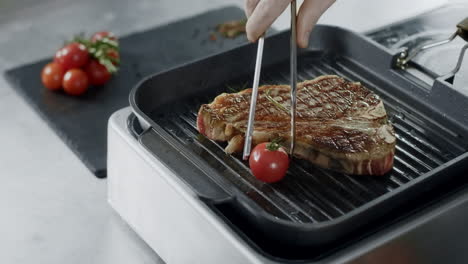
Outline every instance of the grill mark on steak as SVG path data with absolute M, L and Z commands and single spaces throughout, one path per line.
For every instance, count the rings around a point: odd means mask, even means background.
M 297 145 L 301 146 L 293 154 L 320 166 L 352 174 L 383 174 L 392 168 L 396 140 L 394 134 L 393 127 L 388 123 L 387 116 L 383 103 L 378 96 L 358 83 L 349 82 L 338 76 L 328 75 L 309 80 L 298 84 L 298 99 L 296 125 Z M 243 139 L 246 129 L 251 93 L 251 88 L 237 93 L 229 94 L 224 93 L 216 97 L 212 103 L 201 105 L 198 116 L 197 125 L 199 132 L 211 139 L 221 141 L 230 141 L 225 152 L 230 153 L 241 151 L 243 146 Z M 253 138 L 253 145 L 280 137 L 285 139 L 285 146 L 289 146 L 290 120 L 289 112 L 283 109 L 290 109 L 290 88 L 286 85 L 264 85 L 259 88 Z M 267 94 L 282 106 L 278 106 L 267 98 Z

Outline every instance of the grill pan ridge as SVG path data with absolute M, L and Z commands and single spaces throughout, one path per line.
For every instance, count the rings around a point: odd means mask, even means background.
M 298 76 L 300 80 L 311 79 L 324 74 L 336 74 L 352 81 L 359 81 L 382 98 L 396 132 L 397 142 L 394 169 L 385 176 L 352 176 L 317 168 L 305 161 L 294 160 L 284 180 L 275 184 L 264 184 L 256 180 L 251 174 L 247 163 L 238 155 L 231 156 L 224 153 L 225 143 L 214 142 L 198 134 L 196 127 L 196 117 L 199 106 L 204 103 L 208 103 L 219 93 L 250 87 L 255 47 L 248 45 L 148 77 L 134 88 L 130 96 L 130 103 L 138 119 L 147 130 L 141 135 L 140 142 L 157 157 L 164 159 L 164 155 L 149 142 L 162 141 L 178 155 L 180 162 L 194 169 L 175 172 L 205 201 L 212 203 L 232 203 L 243 213 L 250 224 L 262 230 L 266 237 L 289 245 L 314 246 L 330 243 L 381 217 L 399 206 L 447 181 L 460 176 L 468 169 L 467 139 L 462 136 L 468 133 L 462 129 L 467 126 L 446 118 L 438 111 L 418 102 L 418 95 L 412 95 L 401 85 L 402 80 L 396 71 L 390 69 L 392 52 L 366 38 L 340 28 L 318 25 L 312 36 L 312 48 L 300 52 L 298 60 Z M 266 40 L 264 62 L 261 84 L 288 84 L 289 67 L 288 60 L 288 32 L 278 34 Z M 210 178 L 212 186 L 196 186 L 200 178 Z M 215 199 L 213 193 L 205 190 L 214 187 L 220 192 Z M 415 86 L 408 81 L 407 86 Z

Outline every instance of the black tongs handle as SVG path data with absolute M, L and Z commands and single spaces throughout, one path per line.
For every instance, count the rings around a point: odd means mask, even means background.
M 464 39 L 466 41 L 468 41 L 468 17 L 466 18 L 457 24 L 457 35 Z

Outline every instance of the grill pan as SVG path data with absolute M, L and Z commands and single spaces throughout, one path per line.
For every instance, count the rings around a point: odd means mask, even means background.
M 434 89 L 429 89 L 421 82 L 401 70 L 391 68 L 397 54 L 365 37 L 340 28 L 328 26 L 316 26 L 311 37 L 311 47 L 298 53 L 298 80 L 310 79 L 325 74 L 336 74 L 352 81 L 359 81 L 382 98 L 396 132 L 397 142 L 394 169 L 384 176 L 352 176 L 317 168 L 305 161 L 294 160 L 284 180 L 274 184 L 264 184 L 255 179 L 240 155 L 231 156 L 224 153 L 225 143 L 214 142 L 198 134 L 195 128 L 196 114 L 201 104 L 210 102 L 218 94 L 249 87 L 251 83 L 256 47 L 250 44 L 148 77 L 134 87 L 130 95 L 130 104 L 144 131 L 139 136 L 140 143 L 151 153 L 164 162 L 179 177 L 186 182 L 203 201 L 214 208 L 231 208 L 244 219 L 246 224 L 260 233 L 268 240 L 294 247 L 318 247 L 332 243 L 376 221 L 401 206 L 423 196 L 438 186 L 467 175 L 468 167 L 468 115 L 468 99 L 455 91 L 446 79 L 435 80 Z M 261 84 L 288 84 L 289 60 L 288 45 L 289 33 L 283 32 L 267 38 L 265 44 Z M 444 111 L 452 105 L 459 108 Z

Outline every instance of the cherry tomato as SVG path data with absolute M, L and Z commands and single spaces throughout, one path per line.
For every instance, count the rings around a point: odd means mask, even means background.
M 249 164 L 253 174 L 256 178 L 265 182 L 270 183 L 276 182 L 282 179 L 285 175 L 288 169 L 289 165 L 289 159 L 288 155 L 285 150 L 276 143 L 272 142 L 268 143 L 263 143 L 259 144 L 255 147 L 251 153 L 249 160 Z
M 84 66 L 88 63 L 89 59 L 89 54 L 85 46 L 79 43 L 74 42 L 67 45 L 56 52 L 55 56 L 54 61 L 59 63 L 63 66 L 66 71 L 73 68 L 79 68 Z
M 84 71 L 80 69 L 71 69 L 66 72 L 64 76 L 62 85 L 66 93 L 70 94 L 71 95 L 80 95 L 87 91 L 89 82 L 88 77 Z
M 65 72 L 61 64 L 59 64 L 55 62 L 51 62 L 44 67 L 41 73 L 41 78 L 43 85 L 47 88 L 51 90 L 57 90 L 61 89 L 62 85 L 62 80 Z
M 91 42 L 96 42 L 96 41 L 101 39 L 105 37 L 106 37 L 112 40 L 117 41 L 117 37 L 111 32 L 105 31 L 100 31 L 102 32 L 97 32 L 93 34 L 91 38 Z
M 111 77 L 111 75 L 107 69 L 106 67 L 101 64 L 96 60 L 91 60 L 84 69 L 89 79 L 90 84 L 98 86 L 98 85 L 102 85 L 108 82 Z
M 118 65 L 120 63 L 116 62 L 120 60 L 120 56 L 118 52 L 114 49 L 109 49 L 107 53 L 109 57 L 114 59 L 116 60 L 118 60 L 113 62 L 114 65 Z

